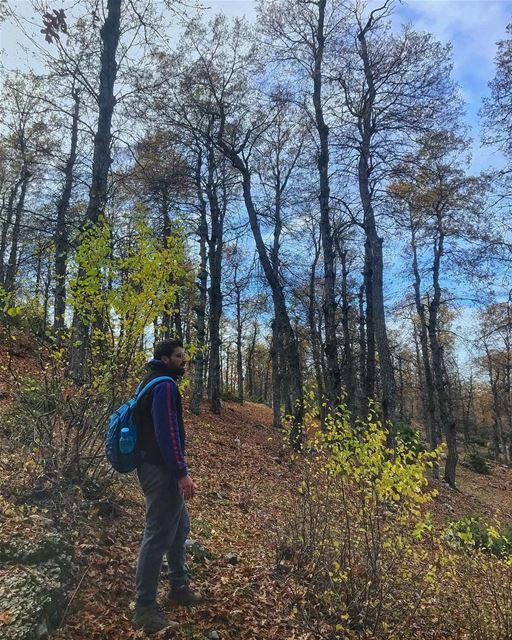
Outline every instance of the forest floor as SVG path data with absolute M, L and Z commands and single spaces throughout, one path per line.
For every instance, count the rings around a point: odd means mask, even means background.
M 299 481 L 298 465 L 288 455 L 281 436 L 272 429 L 272 413 L 268 407 L 247 402 L 242 405 L 224 401 L 221 416 L 213 415 L 205 405 L 200 417 L 186 413 L 188 459 L 193 477 L 199 486 L 199 494 L 188 504 L 191 520 L 191 538 L 200 542 L 213 556 L 207 561 L 190 563 L 193 584 L 205 597 L 205 603 L 191 610 L 167 607 L 169 618 L 182 624 L 178 631 L 165 631 L 158 635 L 159 639 L 202 640 L 213 630 L 221 640 L 313 640 L 312 636 L 294 624 L 291 614 L 292 586 L 286 577 L 275 572 L 275 527 L 288 496 L 294 492 Z M 80 505 L 58 525 L 74 540 L 76 575 L 63 626 L 50 636 L 56 640 L 117 640 L 143 637 L 131 629 L 134 567 L 144 522 L 143 499 L 135 476 L 129 475 L 117 481 L 115 502 L 98 501 Z M 490 476 L 479 475 L 461 466 L 458 470 L 459 491 L 451 490 L 441 483 L 436 483 L 440 495 L 430 507 L 436 519 L 447 519 L 471 515 L 490 520 L 498 513 L 503 522 L 512 521 L 512 470 L 495 465 Z M 47 511 L 32 507 L 29 514 L 4 499 L 0 503 L 2 539 L 21 527 L 28 540 L 35 529 L 43 527 Z M 20 477 L 19 454 L 15 448 L 5 446 L 0 473 L 10 473 L 9 483 Z M 163 572 L 159 596 L 164 599 L 166 584 Z M 2 374 L 0 378 L 0 393 L 8 381 Z

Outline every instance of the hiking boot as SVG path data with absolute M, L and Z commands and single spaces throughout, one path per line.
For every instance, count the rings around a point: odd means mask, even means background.
M 175 628 L 179 626 L 176 622 L 169 621 L 160 606 L 156 602 L 148 605 L 136 605 L 133 617 L 133 626 L 135 630 L 141 630 L 148 634 L 152 634 L 157 633 L 162 630 L 171 627 Z
M 191 590 L 187 584 L 177 587 L 173 587 L 168 591 L 167 598 L 170 603 L 188 607 L 199 604 L 204 600 L 198 593 Z

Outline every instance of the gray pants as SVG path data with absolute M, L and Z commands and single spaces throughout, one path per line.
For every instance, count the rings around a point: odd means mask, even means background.
M 160 573 L 164 556 L 167 556 L 169 571 L 169 579 L 172 586 L 177 587 L 185 584 L 189 581 L 185 560 L 185 544 L 190 528 L 189 517 L 185 503 L 179 491 L 177 481 L 170 478 L 165 468 L 151 464 L 143 464 L 136 471 L 145 497 L 146 511 L 146 523 L 138 559 L 136 573 L 136 601 L 140 604 L 150 604 L 156 600 Z

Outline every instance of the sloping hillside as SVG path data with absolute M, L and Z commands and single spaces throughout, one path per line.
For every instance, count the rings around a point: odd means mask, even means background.
M 294 623 L 291 613 L 293 602 L 291 580 L 275 571 L 275 547 L 274 528 L 279 519 L 283 502 L 296 490 L 301 479 L 300 464 L 292 460 L 281 435 L 271 427 L 272 413 L 268 407 L 251 403 L 239 404 L 225 402 L 220 416 L 213 415 L 205 404 L 201 416 L 185 415 L 188 433 L 188 458 L 193 476 L 199 486 L 199 495 L 189 503 L 192 526 L 191 537 L 207 550 L 210 558 L 200 559 L 197 552 L 190 562 L 193 584 L 206 597 L 203 605 L 191 610 L 168 608 L 169 617 L 182 624 L 178 632 L 164 631 L 158 637 L 199 640 L 209 637 L 225 640 L 308 640 L 315 637 Z M 71 498 L 58 522 L 52 522 L 51 515 L 42 502 L 23 504 L 7 491 L 0 502 L 1 545 L 15 538 L 29 541 L 44 535 L 46 528 L 60 530 L 75 544 L 74 574 L 67 604 L 62 605 L 63 626 L 51 636 L 61 640 L 112 640 L 141 637 L 131 630 L 134 567 L 144 524 L 144 510 L 142 496 L 134 476 L 119 477 L 115 480 L 113 498 L 87 501 L 79 497 Z M 506 523 L 512 516 L 512 470 L 495 465 L 490 476 L 478 475 L 463 467 L 458 469 L 460 490 L 456 493 L 439 483 L 439 495 L 432 506 L 436 521 L 473 514 L 491 520 L 497 512 Z M 13 495 L 31 496 L 32 475 L 20 449 L 4 438 L 2 459 L 0 463 L 0 485 L 5 488 L 18 487 Z M 16 354 L 21 372 L 28 373 L 38 366 L 27 353 Z M 10 401 L 7 365 L 7 354 L 3 354 L 2 389 L 5 395 L 3 406 Z M 8 621 L 8 613 L 0 611 L 0 624 Z M 161 600 L 165 593 L 165 577 L 162 572 Z
M 265 638 L 288 639 L 305 637 L 290 624 L 286 581 L 277 580 L 273 570 L 272 533 L 278 505 L 284 494 L 294 488 L 293 464 L 280 459 L 281 439 L 271 428 L 271 411 L 266 407 L 250 403 L 239 405 L 225 402 L 222 416 L 215 416 L 205 408 L 202 417 L 186 415 L 188 426 L 188 456 L 193 476 L 199 484 L 200 494 L 189 504 L 192 526 L 191 537 L 201 543 L 214 557 L 204 562 L 190 561 L 194 584 L 206 598 L 205 604 L 192 610 L 169 609 L 170 618 L 182 622 L 183 628 L 171 637 L 202 639 L 210 630 L 218 631 L 221 638 Z M 134 564 L 144 521 L 143 502 L 134 477 L 121 479 L 119 500 L 120 509 L 116 516 L 96 517 L 84 523 L 76 536 L 82 577 L 80 586 L 70 606 L 65 625 L 54 637 L 64 639 L 106 639 L 137 637 L 131 630 Z M 163 600 L 166 584 L 162 573 L 161 595 Z
M 191 538 L 201 542 L 215 557 L 205 563 L 191 562 L 194 583 L 208 599 L 205 604 L 191 611 L 167 609 L 171 618 L 183 624 L 181 631 L 164 637 L 191 638 L 201 639 L 211 630 L 217 630 L 221 639 L 268 640 L 290 640 L 311 637 L 294 626 L 291 616 L 291 596 L 286 579 L 274 573 L 273 530 L 283 499 L 299 485 L 298 468 L 289 458 L 281 438 L 271 427 L 271 410 L 263 405 L 224 403 L 222 416 L 214 416 L 204 406 L 202 417 L 187 415 L 189 438 L 189 457 L 193 475 L 199 483 L 200 493 L 189 505 L 192 522 Z M 77 536 L 82 575 L 87 572 L 71 605 L 65 626 L 56 636 L 60 640 L 136 638 L 130 627 L 133 575 L 137 549 L 143 526 L 143 510 L 141 497 L 134 478 L 122 482 L 119 516 L 93 519 Z M 442 519 L 470 514 L 490 517 L 499 510 L 507 517 L 511 512 L 512 470 L 497 467 L 490 476 L 480 476 L 462 467 L 459 471 L 461 491 L 455 492 L 441 485 L 439 496 L 433 506 L 437 518 Z M 165 594 L 165 579 L 161 586 L 161 596 Z

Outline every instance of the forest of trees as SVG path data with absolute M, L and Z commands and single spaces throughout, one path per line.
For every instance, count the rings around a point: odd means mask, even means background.
M 485 444 L 491 457 L 509 465 L 512 433 L 512 300 L 507 283 L 511 258 L 509 206 L 512 153 L 512 26 L 499 44 L 490 96 L 480 107 L 484 144 L 501 151 L 509 165 L 473 174 L 461 92 L 452 78 L 452 49 L 411 25 L 397 25 L 394 2 L 260 0 L 257 4 L 257 25 L 173 3 L 115 0 L 85 1 L 66 15 L 59 7 L 41 8 L 36 1 L 29 21 L 12 9 L 2 16 L 23 31 L 32 69 L 2 70 L 0 113 L 0 279 L 4 311 L 23 319 L 40 338 L 63 353 L 73 381 L 84 385 L 101 364 L 123 378 L 140 374 L 140 364 L 155 340 L 172 336 L 183 338 L 190 356 L 190 409 L 199 414 L 201 400 L 207 397 L 213 412 L 221 412 L 223 397 L 271 404 L 276 428 L 284 415 L 292 416 L 291 442 L 300 448 L 305 393 L 314 390 L 320 423 L 342 401 L 355 421 L 374 407 L 389 425 L 391 439 L 418 431 L 433 450 L 444 442 L 448 450 L 441 475 L 454 488 L 459 453 Z M 455 327 L 461 313 L 470 311 L 466 335 L 458 336 Z

